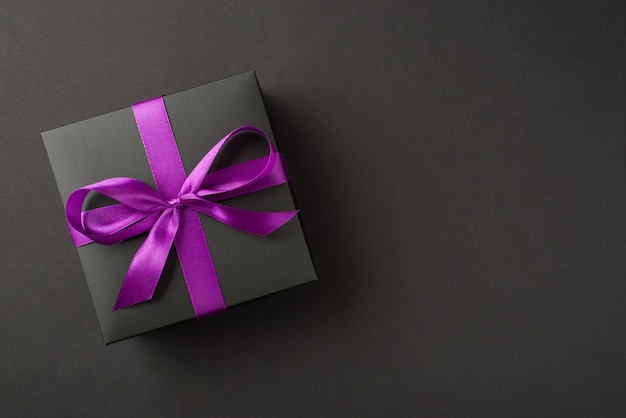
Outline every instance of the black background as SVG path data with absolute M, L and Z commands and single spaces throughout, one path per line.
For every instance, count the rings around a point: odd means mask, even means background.
M 624 1 L 512 2 L 488 1 L 346 2 L 64 1 L 3 0 L 0 4 L 0 211 L 0 401 L 4 416 L 221 416 L 335 416 L 616 417 L 626 415 L 626 234 L 626 142 L 626 7 Z M 39 132 L 126 107 L 139 100 L 199 85 L 252 68 L 256 69 L 280 148 L 286 154 L 320 281 L 237 307 L 211 320 L 190 322 L 104 347 L 80 265 L 65 228 L 63 210 Z

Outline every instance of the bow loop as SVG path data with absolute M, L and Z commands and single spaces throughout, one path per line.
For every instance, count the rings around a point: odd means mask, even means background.
M 86 244 L 91 240 L 105 245 L 115 244 L 146 231 L 152 227 L 156 221 L 157 217 L 153 216 L 167 207 L 167 203 L 156 191 L 146 184 L 138 180 L 127 178 L 112 178 L 76 189 L 68 198 L 66 205 L 67 219 L 75 244 L 79 236 Z M 82 212 L 84 202 L 91 191 L 95 191 L 121 203 Z
M 227 192 L 231 192 L 251 184 L 268 175 L 273 169 L 276 164 L 277 156 L 277 152 L 272 142 L 263 131 L 256 127 L 248 125 L 245 125 L 234 130 L 216 144 L 202 159 L 189 175 L 183 184 L 181 190 L 181 194 L 192 193 L 197 192 L 204 188 L 205 195 Z M 216 176 L 212 178 L 215 183 L 211 184 L 206 180 L 211 180 L 211 176 L 207 176 L 209 171 L 220 151 L 239 134 L 244 132 L 252 132 L 264 138 L 268 146 L 269 152 L 267 156 L 259 159 L 264 162 L 261 167 L 254 166 L 258 171 L 253 171 L 253 166 L 249 165 L 247 170 L 229 178 L 220 178 Z M 215 182 L 219 179 L 222 182 Z

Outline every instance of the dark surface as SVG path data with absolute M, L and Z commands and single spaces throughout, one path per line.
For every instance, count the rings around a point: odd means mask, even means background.
M 0 400 L 4 416 L 155 416 L 265 416 L 310 417 L 329 416 L 618 417 L 626 415 L 626 191 L 626 76 L 625 2 L 520 2 L 474 1 L 310 3 L 274 2 L 154 2 L 6 0 L 0 3 L 1 250 L 0 257 Z M 287 157 L 304 225 L 321 278 L 318 282 L 239 306 L 212 320 L 185 323 L 104 348 L 78 259 L 65 230 L 63 212 L 39 132 L 125 107 L 138 99 L 175 92 L 249 69 L 256 68 L 274 130 Z

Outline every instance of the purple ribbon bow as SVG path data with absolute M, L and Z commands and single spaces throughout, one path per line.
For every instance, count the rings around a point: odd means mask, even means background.
M 226 206 L 217 202 L 288 182 L 280 155 L 264 132 L 255 126 L 242 126 L 232 131 L 216 144 L 187 176 L 173 134 L 163 99 L 159 97 L 133 105 L 133 112 L 158 191 L 138 180 L 130 178 L 111 178 L 82 187 L 71 193 L 66 203 L 66 214 L 71 236 L 77 247 L 92 242 L 108 245 L 115 244 L 144 232 L 151 231 L 133 258 L 115 305 L 114 311 L 151 299 L 153 295 L 172 245 L 175 246 L 196 317 L 200 318 L 226 308 L 215 269 L 198 213 L 203 213 L 231 227 L 260 236 L 267 236 L 292 218 L 298 210 L 279 212 L 257 212 Z M 218 153 L 236 134 L 249 130 L 267 139 L 269 152 L 267 156 L 208 173 Z M 121 203 L 84 211 L 83 203 L 90 191 L 96 191 Z

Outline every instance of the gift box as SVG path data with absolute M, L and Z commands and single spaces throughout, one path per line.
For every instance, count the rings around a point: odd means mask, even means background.
M 254 70 L 184 91 L 138 103 L 130 107 L 43 133 L 43 138 L 67 216 L 68 230 L 77 249 L 105 343 L 110 343 L 181 321 L 208 316 L 225 308 L 317 279 L 292 197 L 283 158 L 275 152 L 275 142 Z

